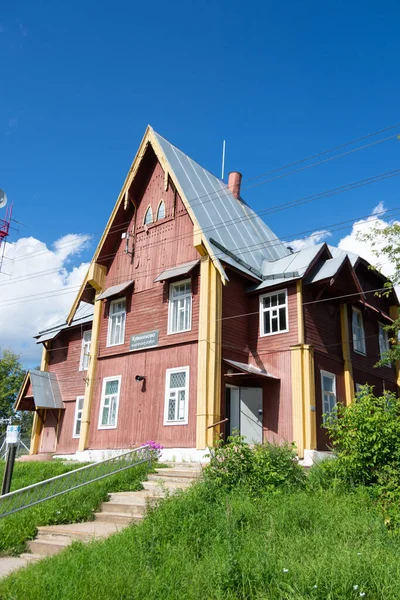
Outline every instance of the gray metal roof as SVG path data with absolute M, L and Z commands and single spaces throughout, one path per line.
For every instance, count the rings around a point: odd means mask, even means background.
M 118 294 L 124 291 L 125 290 L 134 283 L 134 280 L 130 280 L 119 284 L 112 286 L 108 288 L 98 296 L 97 295 L 97 300 L 101 300 L 109 298 Z
M 291 281 L 298 279 L 303 277 L 312 262 L 325 244 L 319 244 L 314 246 L 310 246 L 274 262 L 263 262 L 262 268 L 264 280 L 249 290 L 250 291 L 262 290 L 280 284 L 284 285 Z
M 231 193 L 227 185 L 202 167 L 156 132 L 153 132 L 164 153 L 204 234 L 208 240 L 212 238 L 252 267 L 259 270 L 264 260 L 271 261 L 279 259 L 291 253 L 287 248 L 261 219 L 242 199 L 238 200 Z M 220 259 L 224 258 L 223 252 L 219 251 L 216 256 Z
M 63 409 L 64 407 L 57 379 L 57 375 L 52 372 L 47 372 L 36 370 L 31 370 L 30 373 L 34 402 L 36 408 L 57 409 Z
M 67 324 L 66 320 L 57 323 L 46 329 L 41 331 L 35 337 L 38 344 L 53 339 L 63 330 L 72 327 L 89 323 L 93 321 L 93 314 L 94 306 L 88 303 L 81 302 L 76 312 L 75 316 L 70 325 Z
M 348 256 L 351 263 L 353 267 L 354 267 L 357 262 L 360 258 L 360 256 L 352 252 L 341 249 L 340 248 L 329 245 L 328 247 L 333 257 L 342 256 Z
M 260 376 L 275 379 L 279 379 L 266 371 L 259 368 L 253 365 L 227 359 L 223 359 L 224 362 L 243 372 L 248 373 L 252 375 Z
M 153 282 L 160 282 L 180 276 L 186 275 L 190 273 L 196 265 L 198 265 L 200 261 L 199 259 L 192 261 L 178 265 L 172 268 L 164 270 Z
M 316 283 L 324 280 L 333 278 L 336 274 L 348 256 L 344 252 L 343 255 L 339 255 L 333 258 L 324 261 L 318 271 L 313 274 L 311 278 L 307 280 L 307 283 Z

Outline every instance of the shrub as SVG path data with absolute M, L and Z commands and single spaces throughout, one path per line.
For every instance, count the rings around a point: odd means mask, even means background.
M 210 452 L 210 464 L 205 470 L 205 479 L 217 483 L 227 489 L 231 489 L 238 486 L 244 486 L 253 495 L 283 487 L 299 486 L 305 483 L 305 475 L 303 469 L 299 466 L 293 446 L 268 443 L 257 445 L 252 450 L 240 435 L 236 433 L 228 438 L 227 443 L 220 440 Z
M 338 471 L 343 479 L 358 484 L 372 485 L 376 483 L 383 468 L 388 464 L 400 465 L 400 400 L 391 393 L 387 393 L 383 396 L 377 398 L 372 392 L 372 388 L 365 385 L 362 393 L 358 394 L 353 403 L 346 407 L 338 403 L 336 413 L 329 417 L 327 421 L 328 432 L 334 449 L 338 458 Z

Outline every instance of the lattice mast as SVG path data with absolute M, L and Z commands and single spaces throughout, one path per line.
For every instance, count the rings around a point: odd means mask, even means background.
M 5 252 L 6 240 L 9 234 L 10 226 L 12 215 L 13 204 L 7 206 L 7 197 L 4 191 L 0 189 L 0 216 L 3 211 L 5 207 L 5 218 L 0 218 L 0 273 L 2 272 L 2 268 L 4 256 Z

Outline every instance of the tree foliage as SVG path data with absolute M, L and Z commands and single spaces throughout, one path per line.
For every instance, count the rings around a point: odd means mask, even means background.
M 327 426 L 332 445 L 338 457 L 335 469 L 339 471 L 343 478 L 356 484 L 364 484 L 369 485 L 377 483 L 383 470 L 389 465 L 394 465 L 398 470 L 400 466 L 400 400 L 392 393 L 387 392 L 382 396 L 378 397 L 373 394 L 372 387 L 364 386 L 350 406 L 337 405 L 336 410 L 328 419 Z
M 4 350 L 0 359 L 0 418 L 6 418 L 13 415 L 13 406 L 22 383 L 25 376 L 25 371 L 20 363 L 18 355 L 8 350 Z
M 387 264 L 392 265 L 393 272 L 391 276 L 391 280 L 385 282 L 381 292 L 377 292 L 376 295 L 389 297 L 394 290 L 394 286 L 400 284 L 400 224 L 395 222 L 387 224 L 384 228 L 379 222 L 367 232 L 359 233 L 357 237 L 363 242 L 367 242 L 376 258 L 376 264 L 369 267 L 373 270 L 381 271 L 382 267 Z M 395 361 L 400 360 L 400 345 L 399 341 L 400 331 L 400 315 L 398 314 L 393 323 L 385 327 L 390 341 L 390 349 L 380 359 L 376 366 L 383 366 Z

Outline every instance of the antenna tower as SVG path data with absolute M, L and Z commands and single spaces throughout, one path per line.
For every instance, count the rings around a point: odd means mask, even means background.
M 5 192 L 0 188 L 0 210 L 6 206 L 5 215 L 5 219 L 0 218 L 0 274 L 2 271 L 2 266 L 4 257 L 5 249 L 5 243 L 7 238 L 9 234 L 10 225 L 12 213 L 12 204 L 6 207 L 7 203 L 7 197 Z

